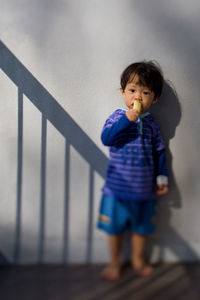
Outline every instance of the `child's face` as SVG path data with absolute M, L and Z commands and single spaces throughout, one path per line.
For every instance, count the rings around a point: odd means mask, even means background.
M 155 97 L 154 92 L 150 90 L 147 86 L 140 85 L 138 84 L 139 80 L 137 73 L 133 78 L 131 82 L 128 82 L 124 91 L 123 90 L 122 88 L 120 89 L 122 97 L 125 99 L 125 103 L 129 110 L 133 108 L 134 99 L 140 102 L 142 106 L 141 113 L 145 113 L 153 103 L 156 103 L 158 99 L 156 98 Z

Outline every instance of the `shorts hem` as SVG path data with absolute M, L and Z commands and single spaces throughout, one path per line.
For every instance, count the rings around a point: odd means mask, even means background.
M 98 229 L 103 231 L 108 234 L 113 235 L 120 235 L 126 232 L 124 231 L 126 230 L 120 231 L 122 232 L 118 232 L 111 230 L 104 228 L 106 227 L 102 227 L 98 225 L 97 226 Z
M 145 232 L 141 230 L 132 230 L 131 228 L 131 232 L 134 234 L 143 235 L 150 235 L 154 233 L 155 233 L 156 229 L 151 230 L 149 231 L 145 231 Z

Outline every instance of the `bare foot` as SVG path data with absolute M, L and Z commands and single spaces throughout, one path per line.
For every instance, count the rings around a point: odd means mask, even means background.
M 105 267 L 101 273 L 101 278 L 107 280 L 114 281 L 119 280 L 120 276 L 120 266 L 113 265 L 109 265 Z
M 154 270 L 153 266 L 146 264 L 143 265 L 139 267 L 135 267 L 134 269 L 136 274 L 137 275 L 141 277 L 146 277 L 151 275 L 154 271 Z

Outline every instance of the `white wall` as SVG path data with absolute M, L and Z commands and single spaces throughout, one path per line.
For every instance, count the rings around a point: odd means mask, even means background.
M 160 102 L 153 112 L 159 120 L 168 147 L 168 163 L 171 176 L 171 190 L 168 196 L 159 200 L 158 221 L 158 231 L 151 239 L 153 261 L 161 258 L 167 261 L 192 260 L 199 258 L 200 253 L 199 214 L 200 205 L 199 164 L 199 83 L 200 47 L 199 22 L 200 3 L 196 0 L 171 0 L 167 1 L 151 0 L 72 0 L 33 0 L 0 0 L 0 30 L 1 38 L 0 59 L 2 66 L 0 81 L 0 163 L 1 167 L 0 180 L 0 251 L 9 261 L 26 262 L 65 262 L 104 261 L 108 259 L 105 235 L 96 229 L 95 225 L 103 180 L 107 150 L 101 143 L 99 136 L 105 119 L 115 108 L 124 106 L 119 93 L 119 80 L 121 72 L 129 63 L 145 59 L 149 60 L 154 59 L 160 63 L 166 78 L 172 82 L 176 93 L 167 84 Z M 23 147 L 22 164 L 19 164 L 18 144 L 18 87 L 23 95 Z M 41 135 L 42 116 L 47 119 L 46 137 Z M 90 166 L 94 171 L 94 191 L 90 182 Z M 65 168 L 65 158 L 68 147 L 70 152 L 69 166 Z M 18 179 L 21 166 L 22 181 Z

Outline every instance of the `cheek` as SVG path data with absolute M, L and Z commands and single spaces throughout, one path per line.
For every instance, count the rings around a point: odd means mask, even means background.
M 152 101 L 152 99 L 145 99 L 144 101 L 144 105 L 147 107 L 149 107 L 151 105 Z
M 148 103 L 149 102 L 144 99 L 142 103 L 144 107 L 147 107 Z

